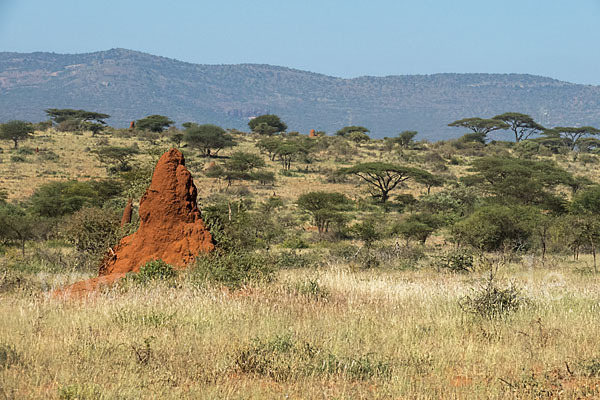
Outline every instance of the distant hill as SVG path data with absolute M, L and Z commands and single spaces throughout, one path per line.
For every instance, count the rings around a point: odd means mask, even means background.
M 246 129 L 249 117 L 267 113 L 277 113 L 288 125 L 289 129 L 307 133 L 309 129 L 324 130 L 331 133 L 346 125 L 362 125 L 370 128 L 374 137 L 392 136 L 403 130 L 418 130 L 421 137 L 433 140 L 459 136 L 465 131 L 445 126 L 456 119 L 475 116 L 486 117 L 509 111 L 528 113 L 545 126 L 570 125 L 592 125 L 600 128 L 600 86 L 573 84 L 543 77 L 520 74 L 449 74 L 367 77 L 345 79 L 276 66 L 251 64 L 231 65 L 207 65 L 193 64 L 125 49 L 114 49 L 89 54 L 19 53 L 0 52 L 0 121 L 19 119 L 38 121 L 46 119 L 44 108 L 79 108 L 111 114 L 109 125 L 120 127 L 128 126 L 129 121 L 153 114 L 167 115 L 180 124 L 187 121 L 217 124 L 227 128 Z

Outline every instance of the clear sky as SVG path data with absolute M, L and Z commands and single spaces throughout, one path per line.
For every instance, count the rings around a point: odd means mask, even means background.
M 529 73 L 577 83 L 600 85 L 600 0 L 413 0 L 319 0 L 233 0 L 207 1 L 169 0 L 0 0 L 0 51 L 77 53 L 98 51 L 118 47 L 136 50 L 195 63 L 218 64 L 243 63 L 263 63 L 290 67 L 342 77 L 369 75 L 424 74 L 447 72 Z

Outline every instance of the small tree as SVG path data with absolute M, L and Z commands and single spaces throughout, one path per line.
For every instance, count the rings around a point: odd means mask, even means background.
M 18 142 L 27 139 L 34 131 L 33 125 L 29 122 L 18 120 L 14 120 L 0 125 L 0 138 L 7 140 L 12 140 L 14 143 L 15 150 L 18 146 Z
M 144 118 L 136 121 L 136 128 L 140 130 L 145 130 L 157 133 L 161 133 L 167 128 L 175 122 L 165 116 L 159 115 L 151 115 Z
M 443 225 L 442 219 L 438 216 L 428 213 L 416 213 L 410 215 L 400 222 L 394 225 L 393 232 L 402 236 L 406 241 L 407 246 L 410 240 L 417 240 L 424 245 L 428 237 L 439 228 Z
M 399 133 L 397 139 L 396 137 L 396 141 L 400 146 L 402 148 L 408 148 L 411 144 L 412 143 L 414 138 L 418 133 L 417 131 L 404 131 L 400 133 Z
M 371 138 L 365 133 L 357 131 L 354 132 L 351 132 L 348 136 L 349 139 L 358 144 L 361 143 L 368 142 Z
M 277 154 L 277 150 L 283 142 L 281 138 L 277 137 L 268 137 L 270 138 L 265 138 L 258 141 L 257 146 L 260 149 L 261 153 L 266 153 L 271 161 L 275 161 Z
M 0 202 L 0 241 L 7 242 L 14 242 L 19 243 L 22 252 L 22 256 L 25 256 L 25 245 L 27 240 L 31 240 L 34 236 L 35 226 L 40 222 L 35 219 L 22 208 L 16 205 L 8 203 Z
M 359 132 L 365 134 L 371 131 L 368 129 L 362 126 L 347 126 L 335 132 L 335 135 L 340 136 L 346 137 L 350 135 L 353 132 Z
M 495 119 L 484 119 L 475 117 L 473 118 L 467 118 L 455 121 L 447 125 L 453 127 L 461 127 L 469 129 L 474 133 L 465 135 L 466 142 L 473 138 L 471 141 L 479 141 L 485 143 L 486 136 L 491 132 L 497 130 L 504 130 L 509 128 L 509 125 L 501 120 Z
M 272 114 L 267 114 L 254 118 L 247 123 L 252 132 L 261 134 L 270 135 L 281 132 L 285 131 L 287 129 L 287 125 L 276 115 Z
M 277 147 L 276 152 L 277 156 L 281 162 L 284 169 L 288 171 L 291 167 L 291 162 L 298 158 L 301 154 L 307 154 L 307 150 L 297 142 L 283 142 Z
M 586 190 L 582 191 L 575 196 L 571 205 L 571 212 L 576 218 L 573 222 L 578 225 L 583 236 L 587 241 L 592 251 L 593 259 L 594 271 L 597 272 L 597 247 L 600 242 L 600 186 L 596 185 Z
M 67 109 L 61 109 L 51 108 L 45 110 L 46 114 L 57 124 L 69 120 L 74 120 L 82 122 L 91 122 L 95 121 L 103 125 L 107 124 L 104 120 L 110 118 L 110 115 L 102 113 L 83 110 Z
M 547 137 L 551 137 L 553 133 L 561 137 L 566 145 L 572 150 L 579 146 L 582 139 L 586 136 L 594 136 L 600 134 L 600 130 L 596 128 L 589 126 L 585 126 L 583 127 L 555 127 L 550 130 L 544 131 L 544 133 Z
M 224 129 L 216 125 L 210 124 L 197 125 L 193 124 L 187 128 L 184 135 L 184 140 L 192 147 L 200 149 L 203 155 L 207 157 L 212 157 L 217 155 L 220 150 L 227 147 L 232 147 L 237 145 L 232 136 L 226 133 Z
M 93 151 L 101 162 L 107 163 L 110 165 L 109 170 L 112 172 L 122 172 L 129 171 L 132 167 L 128 164 L 134 155 L 139 154 L 139 149 L 133 147 L 111 146 L 106 146 Z
M 303 210 L 311 215 L 313 219 L 313 223 L 317 226 L 318 232 L 321 234 L 328 231 L 330 223 L 340 219 L 342 211 L 348 208 L 350 201 L 344 194 L 332 192 L 326 192 L 318 191 L 302 194 L 297 201 L 297 205 Z
M 339 172 L 343 174 L 353 174 L 361 178 L 371 186 L 372 191 L 371 193 L 373 197 L 379 198 L 383 204 L 388 200 L 390 192 L 396 188 L 399 184 L 413 177 L 428 174 L 424 170 L 387 163 L 379 162 L 371 162 L 356 165 L 352 167 L 341 169 Z
M 510 129 L 514 134 L 516 143 L 529 138 L 532 135 L 544 131 L 544 127 L 534 121 L 533 118 L 528 115 L 514 112 L 510 112 L 502 114 L 493 117 L 492 120 L 498 120 L 504 122 L 508 127 L 499 129 Z

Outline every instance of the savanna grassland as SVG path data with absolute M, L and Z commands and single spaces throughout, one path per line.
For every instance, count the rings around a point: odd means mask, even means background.
M 50 291 L 95 275 L 103 250 L 136 226 L 119 228 L 120 213 L 129 196 L 139 201 L 158 156 L 172 145 L 174 130 L 159 136 L 114 129 L 93 137 L 90 132 L 59 132 L 52 130 L 37 131 L 15 149 L 10 141 L 1 141 L 0 184 L 4 194 L 5 221 L 30 227 L 11 235 L 5 227 L 0 248 L 0 397 L 73 399 L 204 398 L 390 398 L 425 399 L 600 398 L 600 352 L 597 335 L 600 318 L 600 281 L 593 256 L 597 239 L 595 197 L 598 157 L 593 151 L 579 152 L 534 141 L 481 143 L 459 140 L 434 143 L 337 137 L 312 138 L 290 135 L 282 139 L 305 147 L 291 158 L 289 167 L 258 144 L 265 136 L 230 132 L 238 146 L 221 149 L 217 157 L 203 157 L 199 148 L 180 143 L 198 190 L 198 203 L 218 245 L 216 254 L 203 257 L 185 271 L 174 272 L 164 265 L 131 277 L 86 298 L 74 300 L 52 298 Z M 385 205 L 369 191 L 370 185 L 347 168 L 366 162 L 383 162 L 410 167 L 411 178 L 397 185 Z M 316 210 L 300 198 L 312 192 L 341 193 L 344 197 L 327 197 L 327 210 Z M 112 146 L 135 148 L 125 161 L 103 158 L 98 150 Z M 250 171 L 237 168 L 231 160 L 241 160 L 240 152 L 261 158 Z M 91 183 L 87 186 L 44 187 L 69 180 Z M 54 194 L 62 199 L 49 209 L 41 204 Z

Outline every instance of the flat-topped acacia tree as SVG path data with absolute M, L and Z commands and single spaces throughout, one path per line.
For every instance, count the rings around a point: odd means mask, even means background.
M 511 112 L 507 112 L 493 117 L 492 120 L 499 120 L 507 124 L 508 128 L 500 128 L 503 129 L 507 129 L 513 131 L 515 138 L 515 142 L 518 143 L 523 140 L 528 139 L 531 135 L 542 132 L 546 129 L 541 125 L 534 121 L 532 117 L 526 114 Z
M 352 174 L 358 176 L 370 185 L 372 190 L 372 196 L 380 199 L 383 204 L 389 199 L 389 193 L 397 187 L 401 183 L 411 178 L 423 181 L 427 177 L 432 175 L 428 172 L 417 168 L 402 166 L 394 164 L 381 162 L 371 162 L 354 165 L 356 166 L 341 169 L 338 173 L 347 174 Z

